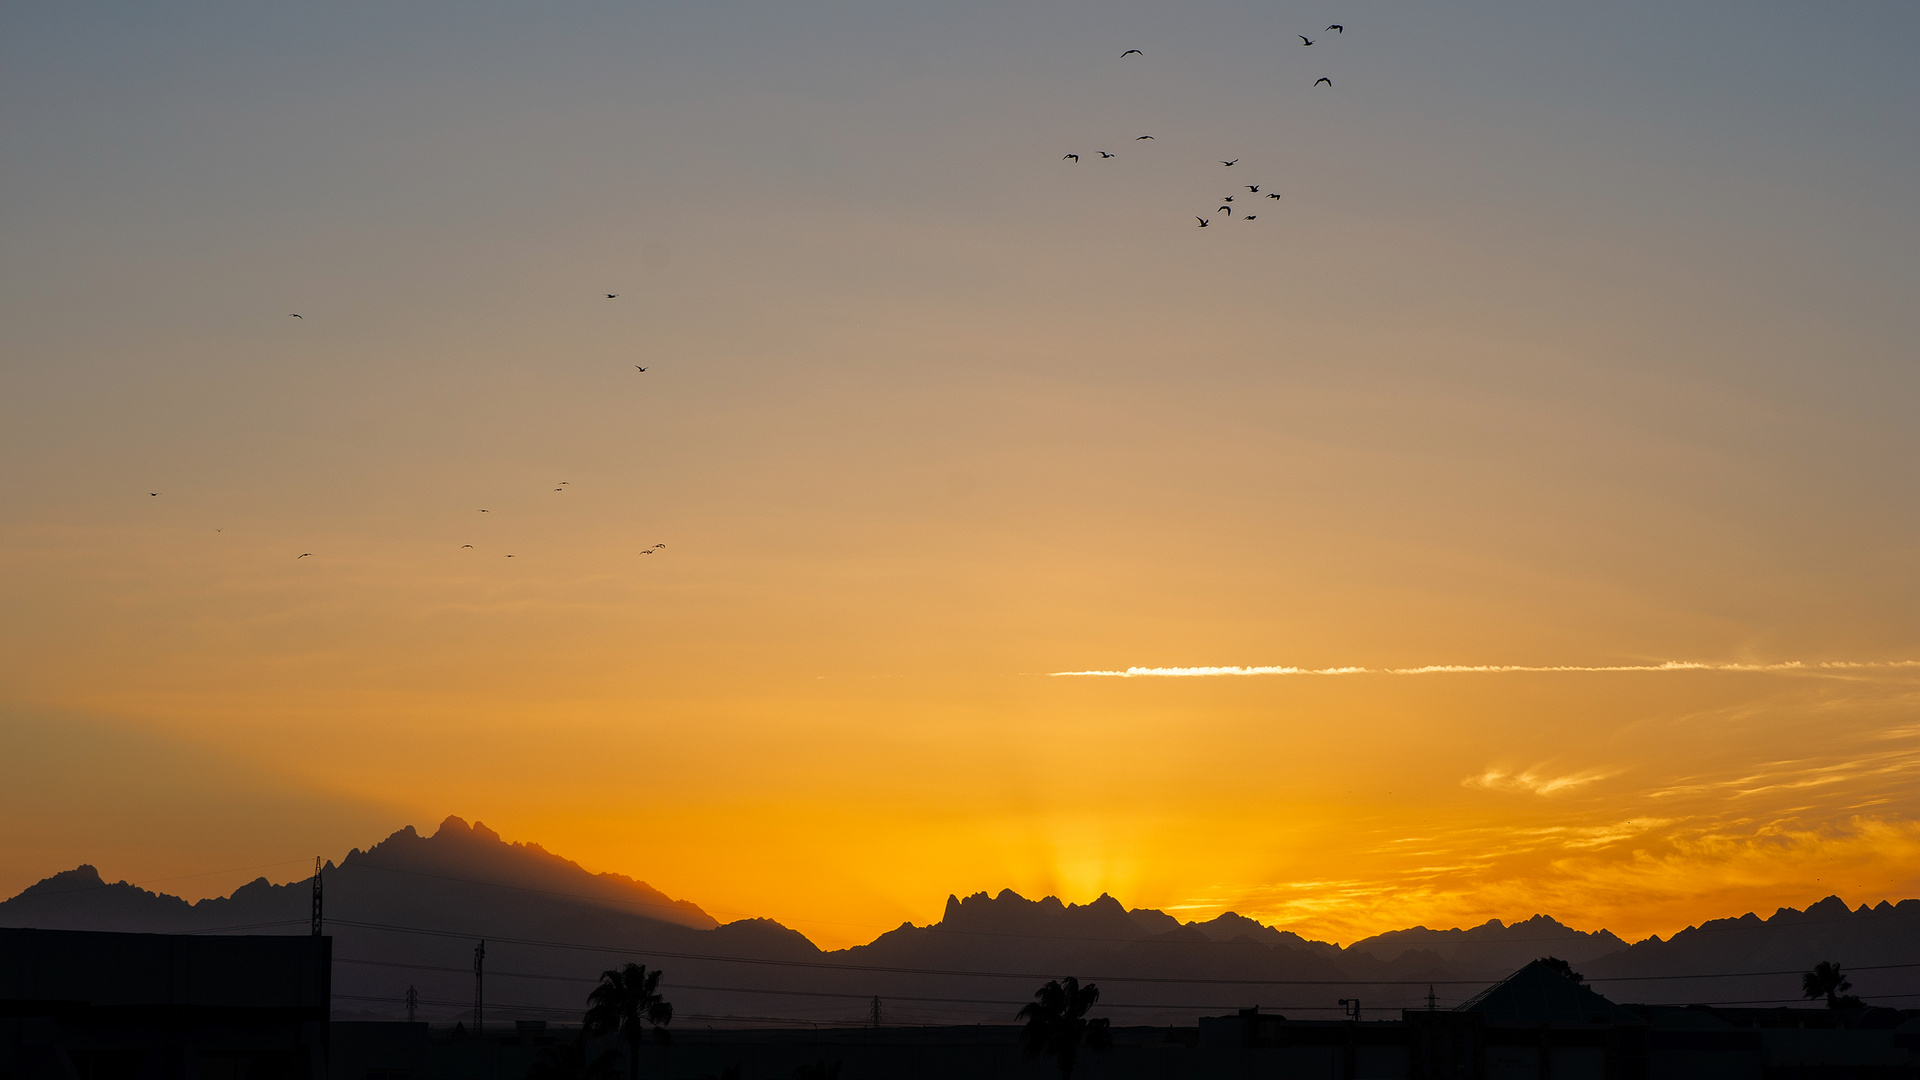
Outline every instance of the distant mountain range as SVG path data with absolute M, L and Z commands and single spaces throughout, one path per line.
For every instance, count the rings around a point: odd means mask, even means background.
M 851 1023 L 869 1020 L 875 995 L 887 1023 L 1006 1022 L 1043 979 L 1071 973 L 1102 984 L 1102 1011 L 1126 1023 L 1176 1023 L 1252 1005 L 1312 1018 L 1337 1015 L 1336 998 L 1360 998 L 1366 1011 L 1425 1006 L 1429 990 L 1447 1008 L 1542 955 L 1568 960 L 1613 1001 L 1786 1003 L 1798 999 L 1798 973 L 1825 959 L 1847 967 L 1860 997 L 1899 1007 L 1920 1003 L 1920 899 L 1851 910 L 1836 897 L 1760 920 L 1754 913 L 1631 944 L 1606 931 L 1580 932 L 1542 914 L 1511 925 L 1496 920 L 1468 929 L 1391 931 L 1342 946 L 1307 939 L 1235 914 L 1186 923 L 1155 909 L 1130 909 L 1105 894 L 1084 906 L 1002 892 L 949 898 L 939 923 L 901 926 L 862 946 L 824 952 L 800 933 L 766 918 L 719 923 L 696 905 L 619 874 L 595 874 L 532 843 L 508 843 L 486 826 L 450 816 L 430 838 L 409 827 L 323 871 L 325 928 L 335 939 L 335 1015 L 342 1017 L 399 1017 L 409 987 L 417 988 L 422 1018 L 445 1021 L 472 1016 L 474 946 L 484 939 L 485 1011 L 490 1020 L 524 1017 L 576 1018 L 599 970 L 630 959 L 663 969 L 679 1023 Z M 104 879 L 84 864 L 41 881 L 0 904 L 0 925 L 168 933 L 306 933 L 310 922 L 311 880 L 276 886 L 261 878 L 226 896 L 193 902 Z

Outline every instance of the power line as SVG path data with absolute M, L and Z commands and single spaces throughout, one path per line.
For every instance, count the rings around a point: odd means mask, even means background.
M 842 971 L 956 977 L 1030 979 L 1049 979 L 1057 976 L 1024 972 L 970 971 L 716 955 L 495 936 L 497 942 L 534 947 L 715 962 Z M 1415 980 L 1370 979 L 1363 977 L 1343 979 L 1240 979 L 1095 975 L 1087 978 L 1105 982 L 1228 985 L 1379 986 L 1486 985 L 1487 979 Z M 1706 973 L 1682 975 L 1618 976 L 1592 979 L 1588 982 L 1627 982 L 1797 975 L 1802 971 L 1783 971 Z M 436 937 L 470 938 L 475 935 L 422 928 L 334 919 L 335 925 Z M 1920 963 L 1848 966 L 1848 972 L 1920 968 Z
M 864 993 L 723 986 L 687 983 L 668 983 L 670 989 L 850 1000 L 869 1000 L 875 996 Z M 885 994 L 885 1000 L 903 1002 L 1000 1006 L 1017 1008 L 1028 1003 L 1022 1000 L 966 998 Z M 1222 1010 L 1236 1009 L 1244 1006 L 1232 1004 L 1154 1003 L 1130 1003 L 1103 1001 L 1102 1006 L 1108 1008 Z M 463 969 L 445 966 L 411 964 L 355 958 L 336 958 L 334 963 L 341 963 L 454 973 L 461 973 Z M 600 982 L 597 978 L 494 971 L 493 976 L 590 983 Z

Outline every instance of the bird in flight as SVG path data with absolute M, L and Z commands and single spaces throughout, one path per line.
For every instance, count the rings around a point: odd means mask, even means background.
M 658 543 L 653 547 L 656 549 L 661 549 L 667 546 L 663 543 Z
M 1224 166 L 1231 167 L 1237 163 L 1239 159 L 1234 159 L 1230 161 L 1223 160 L 1219 162 Z
M 1326 77 L 1322 77 L 1317 79 L 1314 85 L 1316 86 L 1322 83 L 1326 83 L 1331 88 L 1331 79 Z
M 156 492 L 149 492 L 150 496 L 156 497 L 160 494 Z
M 1260 190 L 1260 185 L 1246 185 L 1247 189 L 1250 193 L 1258 193 Z
M 300 319 L 304 317 L 296 313 L 289 313 L 289 317 Z
M 1314 44 L 1313 40 L 1308 38 L 1304 35 L 1296 35 L 1299 36 L 1304 46 L 1310 46 Z
M 1062 160 L 1071 160 L 1077 163 L 1080 159 L 1078 154 L 1069 153 L 1069 154 L 1064 155 Z
M 637 371 L 642 372 L 646 372 L 647 368 L 639 365 L 635 365 Z
M 490 510 L 486 509 L 481 509 L 477 512 L 486 513 L 490 512 Z
M 470 549 L 474 546 L 470 544 L 462 545 L 462 549 Z
M 1331 24 L 1325 29 L 1338 33 L 1344 33 L 1344 27 L 1340 24 Z
M 1101 158 L 1105 159 L 1109 158 L 1113 158 L 1117 155 L 1104 151 L 1098 151 Z
M 1229 203 L 1233 202 L 1234 197 L 1231 195 L 1222 197 L 1222 201 Z
M 1251 221 L 1256 219 L 1258 215 L 1248 215 L 1241 220 L 1245 221 Z
M 1150 135 L 1143 135 L 1136 138 L 1134 141 L 1153 140 L 1156 138 Z
M 619 294 L 605 294 L 605 297 L 609 299 L 617 298 Z
M 1232 213 L 1232 207 L 1227 205 L 1218 206 L 1218 211 L 1225 211 L 1231 219 Z
M 296 561 L 299 561 L 299 559 L 303 559 L 312 555 L 312 553 L 304 553 L 296 557 Z
M 503 557 L 510 558 L 516 557 L 512 554 L 508 554 Z
M 556 492 L 562 492 L 564 489 L 560 487 L 557 487 L 553 489 Z
M 637 554 L 644 555 L 650 555 L 654 553 L 654 549 L 648 548 L 650 549 L 644 549 Z
M 1276 200 L 1281 198 L 1281 195 L 1278 193 L 1268 193 L 1266 197 L 1270 199 Z
M 1138 49 L 1130 49 L 1122 53 L 1123 60 L 1126 56 L 1133 55 L 1144 55 L 1142 51 Z
M 1199 222 L 1198 227 L 1204 228 L 1209 226 L 1209 220 L 1201 217 L 1196 216 L 1196 220 Z

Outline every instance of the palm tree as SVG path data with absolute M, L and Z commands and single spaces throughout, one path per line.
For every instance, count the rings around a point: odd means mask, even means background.
M 1851 983 L 1844 976 L 1839 965 L 1831 960 L 1817 963 L 1811 971 L 1802 975 L 1803 996 L 1809 999 L 1824 996 L 1830 1009 L 1842 1007 L 1839 995 L 1851 989 Z
M 1033 1002 L 1023 1006 L 1015 1018 L 1027 1021 L 1021 1037 L 1026 1057 L 1053 1056 L 1059 1066 L 1063 1080 L 1070 1080 L 1081 1047 L 1102 1052 L 1111 1046 L 1109 1022 L 1106 1018 L 1088 1019 L 1086 1014 L 1099 998 L 1098 987 L 1092 983 L 1082 987 L 1076 977 L 1068 976 L 1061 980 L 1048 982 L 1035 993 Z
M 587 996 L 590 1006 L 584 1017 L 583 1032 L 590 1036 L 619 1034 L 628 1042 L 630 1063 L 629 1080 L 639 1080 L 639 1047 L 649 1024 L 657 1040 L 663 1043 L 669 1041 L 665 1026 L 672 1020 L 673 1008 L 657 991 L 662 974 L 658 969 L 649 972 L 643 965 L 628 963 L 621 968 L 603 971 L 600 984 Z

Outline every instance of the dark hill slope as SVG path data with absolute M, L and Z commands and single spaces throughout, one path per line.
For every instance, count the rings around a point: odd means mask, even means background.
M 1800 974 L 1824 959 L 1839 962 L 1855 986 L 1852 992 L 1870 1002 L 1905 1008 L 1920 1002 L 1920 899 L 1850 910 L 1838 896 L 1830 896 L 1804 909 L 1781 908 L 1765 920 L 1750 912 L 1736 919 L 1714 920 L 1682 931 L 1663 941 L 1656 937 L 1584 964 L 1581 969 L 1601 992 L 1617 1001 L 1755 1001 L 1800 999 Z M 1718 975 L 1722 977 L 1673 979 L 1674 975 Z

